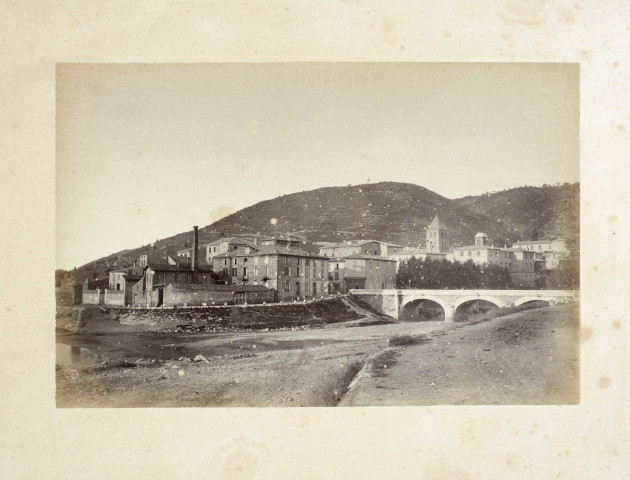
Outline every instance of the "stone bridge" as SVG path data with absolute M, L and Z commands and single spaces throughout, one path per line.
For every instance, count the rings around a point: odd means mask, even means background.
M 444 311 L 445 321 L 450 322 L 454 321 L 455 315 L 460 312 L 460 307 L 465 307 L 477 301 L 483 300 L 501 308 L 516 307 L 531 302 L 544 301 L 550 305 L 579 301 L 579 291 L 569 290 L 431 290 L 358 290 L 350 290 L 351 294 L 366 302 L 379 311 L 397 319 L 413 311 L 426 302 L 439 305 Z

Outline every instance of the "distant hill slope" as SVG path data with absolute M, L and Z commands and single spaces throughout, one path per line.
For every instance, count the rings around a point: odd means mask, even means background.
M 556 186 L 530 187 L 522 187 L 479 196 L 469 196 L 454 200 L 458 205 L 469 209 L 473 214 L 484 215 L 501 222 L 510 231 L 510 237 L 520 239 L 539 239 L 557 236 L 566 238 L 576 249 L 579 245 L 579 183 Z
M 303 234 L 311 241 L 340 241 L 350 238 L 378 239 L 411 246 L 424 245 L 426 227 L 437 213 L 451 230 L 451 241 L 456 243 L 471 244 L 476 231 L 483 230 L 494 240 L 501 243 L 506 241 L 509 232 L 501 224 L 486 216 L 473 213 L 467 208 L 459 205 L 455 202 L 417 185 L 403 183 L 385 182 L 380 183 L 341 187 L 329 187 L 287 195 L 251 206 L 222 219 L 202 230 L 203 236 L 217 236 L 223 233 L 241 233 L 256 232 L 269 235 L 292 232 Z M 276 224 L 271 223 L 276 218 Z
M 576 239 L 579 222 L 579 184 L 557 187 L 524 187 L 486 195 L 451 200 L 420 186 L 406 183 L 383 182 L 379 183 L 342 187 L 329 187 L 286 195 L 250 206 L 200 229 L 200 244 L 225 236 L 236 234 L 255 233 L 263 235 L 277 235 L 289 233 L 301 233 L 311 241 L 338 241 L 357 238 L 385 240 L 406 246 L 424 245 L 425 228 L 437 213 L 449 228 L 452 245 L 472 245 L 476 232 L 485 232 L 496 245 L 510 244 L 520 239 L 532 239 L 558 235 Z M 192 234 L 188 231 L 157 241 L 154 246 L 160 248 L 168 244 L 173 246 L 173 251 L 190 245 Z M 145 246 L 120 252 L 98 260 L 100 262 L 138 258 L 141 253 L 153 247 Z M 81 269 L 89 268 L 92 262 Z

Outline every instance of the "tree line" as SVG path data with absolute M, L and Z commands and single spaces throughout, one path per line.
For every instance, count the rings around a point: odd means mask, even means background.
M 401 262 L 396 278 L 397 288 L 426 289 L 523 289 L 528 287 L 513 284 L 509 269 L 496 265 L 477 265 L 471 260 L 461 263 L 443 260 L 422 259 L 414 257 Z M 553 270 L 543 271 L 536 275 L 535 284 L 535 289 L 579 289 L 579 266 L 578 262 L 566 263 Z
M 401 262 L 396 278 L 397 288 L 428 289 L 514 289 L 508 268 L 497 265 L 477 265 L 471 260 L 461 263 L 443 260 L 422 259 L 414 257 Z

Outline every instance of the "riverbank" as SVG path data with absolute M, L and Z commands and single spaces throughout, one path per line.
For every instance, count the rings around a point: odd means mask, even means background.
M 423 337 L 411 338 L 401 346 L 387 348 L 370 360 L 343 401 L 342 406 L 393 405 L 493 404 L 579 404 L 579 307 L 576 303 L 554 307 L 539 308 L 512 313 L 476 324 L 460 324 L 457 328 Z
M 62 407 L 286 406 L 329 406 L 350 404 L 344 396 L 350 383 L 362 368 L 372 368 L 374 359 L 391 369 L 399 353 L 419 346 L 404 344 L 394 348 L 390 342 L 403 338 L 422 338 L 429 345 L 437 345 L 452 332 L 464 332 L 486 323 L 501 322 L 500 318 L 476 325 L 439 322 L 385 323 L 383 319 L 366 312 L 362 315 L 355 311 L 360 318 L 343 322 L 269 330 L 264 329 L 215 332 L 175 332 L 119 331 L 104 333 L 85 324 L 83 333 L 58 332 L 58 341 L 69 356 L 67 362 L 57 362 L 57 406 Z M 553 317 L 559 306 L 508 315 L 538 315 L 542 312 Z M 471 361 L 469 355 L 449 358 L 447 348 L 443 346 L 445 362 Z M 362 396 L 364 404 L 379 404 L 378 397 L 371 394 Z M 76 364 L 72 362 L 72 351 L 76 356 L 90 359 L 90 364 Z M 408 405 L 423 404 L 423 397 L 405 397 Z M 459 349 L 476 349 L 480 336 L 466 346 L 464 340 Z M 395 381 L 403 384 L 416 382 L 415 378 L 403 375 Z M 515 324 L 531 322 L 531 318 L 514 319 Z M 440 368 L 437 358 L 430 368 Z M 425 352 L 432 361 L 436 352 Z

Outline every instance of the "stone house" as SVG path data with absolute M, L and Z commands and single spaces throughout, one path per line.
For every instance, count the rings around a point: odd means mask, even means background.
M 257 245 L 245 247 L 239 250 L 234 250 L 214 258 L 213 263 L 213 270 L 233 284 L 261 285 L 276 290 L 278 301 L 319 296 L 328 291 L 328 259 L 322 256 L 314 255 L 302 250 L 290 247 L 277 245 Z
M 390 255 L 403 251 L 403 246 L 377 240 L 353 240 L 345 242 L 322 244 L 320 242 L 319 254 L 331 258 L 336 257 L 340 257 L 344 258 L 350 255 L 358 254 L 379 256 L 386 258 Z
M 345 285 L 343 291 L 347 291 L 351 289 L 392 289 L 396 287 L 396 260 L 371 255 L 361 254 L 356 254 L 345 257 L 344 274 L 344 281 Z

